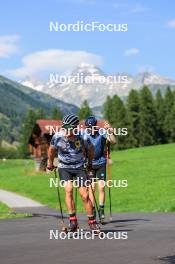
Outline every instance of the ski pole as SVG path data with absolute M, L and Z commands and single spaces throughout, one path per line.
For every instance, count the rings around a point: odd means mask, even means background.
M 62 231 L 67 231 L 67 229 L 66 225 L 64 221 L 63 211 L 62 207 L 61 198 L 59 187 L 58 178 L 56 170 L 56 168 L 54 168 L 54 172 L 57 185 L 57 197 L 60 210 L 61 215 L 61 219 Z
M 108 143 L 107 148 L 107 167 L 108 179 L 108 183 L 110 180 L 110 159 L 109 161 L 110 157 L 110 146 Z M 110 214 L 110 221 L 112 221 L 112 207 L 111 194 L 111 190 L 109 184 L 108 185 L 109 196 L 109 200 Z
M 77 212 L 77 187 L 75 187 L 75 212 Z

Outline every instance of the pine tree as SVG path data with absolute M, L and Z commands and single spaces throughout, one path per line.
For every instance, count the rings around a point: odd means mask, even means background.
M 54 119 L 61 120 L 63 116 L 63 115 L 59 108 L 54 107 L 51 112 L 51 118 Z
M 85 119 L 89 116 L 93 114 L 93 113 L 88 104 L 87 100 L 85 100 L 81 106 L 80 110 L 78 111 L 78 115 L 80 119 L 81 120 Z
M 121 127 L 126 124 L 126 111 L 125 106 L 122 100 L 116 95 L 114 95 L 112 102 L 111 108 L 112 107 L 111 111 L 112 117 L 112 121 L 116 127 L 119 126 Z M 113 111 L 114 109 L 114 113 Z
M 29 154 L 28 145 L 28 141 L 32 130 L 37 118 L 36 117 L 36 113 L 33 109 L 29 109 L 29 110 L 26 115 L 23 121 L 21 132 L 20 149 L 21 154 L 23 158 L 27 158 Z
M 43 109 L 38 108 L 40 109 L 35 110 L 31 109 L 30 108 L 26 115 L 23 121 L 21 131 L 20 148 L 20 152 L 23 158 L 27 158 L 29 156 L 28 143 L 32 130 L 37 119 L 41 119 L 45 118 Z
M 106 120 L 107 120 L 111 123 L 112 123 L 111 118 L 112 118 L 111 115 L 112 113 L 111 112 L 112 98 L 109 96 L 107 96 L 106 100 L 103 106 L 103 115 Z
M 131 90 L 128 96 L 127 101 L 127 109 L 129 125 L 128 130 L 128 138 L 130 142 L 130 146 L 133 147 L 137 147 L 139 146 L 140 136 L 140 104 L 138 91 L 134 90 Z
M 157 118 L 157 123 L 156 134 L 157 142 L 161 144 L 161 143 L 165 143 L 166 141 L 165 137 L 164 124 L 165 113 L 164 104 L 164 100 L 160 91 L 159 89 L 156 94 L 155 101 L 156 112 Z
M 170 137 L 169 142 L 175 142 L 175 104 L 174 104 L 171 110 L 170 118 L 171 124 Z
M 156 143 L 156 112 L 153 97 L 148 87 L 145 86 L 141 89 L 140 94 L 140 145 L 143 146 L 152 145 Z
M 45 119 L 45 113 L 44 109 L 40 108 L 38 108 L 37 110 L 36 108 L 35 115 L 36 120 L 39 119 Z
M 122 100 L 116 95 L 115 94 L 112 98 L 108 97 L 104 105 L 104 115 L 105 119 L 107 119 L 114 129 L 115 128 L 117 132 L 119 128 L 127 128 L 128 125 L 127 114 L 125 106 Z M 123 136 L 119 135 L 117 137 L 117 143 L 115 147 L 115 148 L 120 149 L 127 148 L 128 146 L 127 136 Z
M 171 111 L 173 107 L 175 98 L 174 99 L 174 94 L 171 90 L 170 87 L 167 87 L 166 94 L 165 92 L 164 105 L 165 113 L 164 117 L 165 115 L 164 123 L 164 127 L 166 142 L 171 142 L 171 134 L 172 122 Z

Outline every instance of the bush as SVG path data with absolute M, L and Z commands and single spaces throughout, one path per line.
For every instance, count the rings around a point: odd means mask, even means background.
M 9 159 L 17 159 L 21 158 L 20 153 L 18 149 L 10 148 L 8 148 L 0 147 L 0 159 L 4 158 Z

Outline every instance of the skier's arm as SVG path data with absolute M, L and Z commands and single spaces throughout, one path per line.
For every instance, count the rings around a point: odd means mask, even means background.
M 47 167 L 49 170 L 53 170 L 54 168 L 54 159 L 56 155 L 57 151 L 57 141 L 58 137 L 57 139 L 56 135 L 53 135 L 52 140 L 51 138 L 50 145 L 48 151 L 48 158 Z
M 116 144 L 116 138 L 113 132 L 113 129 L 107 122 L 104 127 L 106 129 L 107 129 L 106 137 L 107 141 L 111 143 L 112 144 Z
M 54 148 L 51 144 L 48 151 L 48 157 L 47 168 L 50 170 L 54 169 L 54 160 L 56 152 L 55 146 Z
M 109 134 L 107 134 L 107 140 L 112 144 L 116 144 L 116 139 L 113 133 L 113 129 L 110 129 Z

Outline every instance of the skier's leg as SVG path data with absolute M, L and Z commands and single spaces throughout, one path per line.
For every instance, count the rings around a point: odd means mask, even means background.
M 99 197 L 99 205 L 104 205 L 105 201 L 105 181 L 103 180 L 99 180 L 98 183 Z
M 93 205 L 90 199 L 89 194 L 89 189 L 85 183 L 86 181 L 87 183 L 87 175 L 85 170 L 83 168 L 77 175 L 79 179 L 83 179 L 83 181 L 79 186 L 79 192 L 83 202 L 84 207 L 87 213 L 88 219 L 88 223 L 90 227 L 90 229 L 95 233 L 93 234 L 98 234 L 100 231 L 100 229 L 96 222 L 96 221 L 93 210 Z M 88 183 L 91 184 L 91 182 Z
M 93 192 L 95 195 L 96 187 L 96 182 L 92 182 L 91 185 L 92 186 L 88 188 L 89 192 L 89 197 L 92 203 L 93 207 L 93 213 L 96 218 L 96 214 L 95 203 Z
M 65 191 L 65 198 L 66 204 L 68 211 L 69 214 L 73 213 L 74 211 L 75 213 L 75 206 L 73 196 L 73 185 L 72 181 L 68 180 L 70 181 L 65 181 L 64 185 Z
M 70 230 L 68 231 L 73 231 L 73 232 L 77 230 L 78 226 L 78 224 L 75 209 L 75 205 L 73 197 L 73 177 L 71 171 L 71 170 L 64 168 L 60 169 L 59 168 L 60 174 L 60 179 L 63 180 L 64 180 L 65 198 L 65 200 L 67 208 L 69 215 L 69 222 L 70 220 L 69 228 Z
M 106 172 L 106 165 L 101 165 L 103 166 L 100 166 L 97 172 L 97 176 L 99 180 L 98 181 L 99 200 L 99 210 L 102 221 L 104 218 L 104 213 L 105 197 L 105 188 Z

